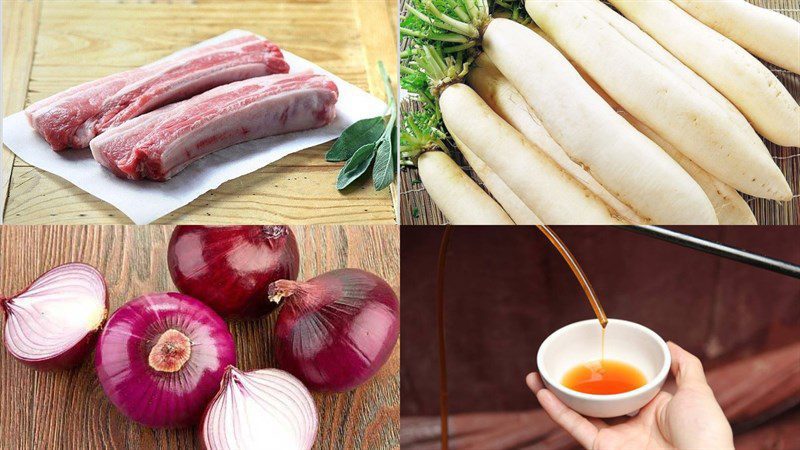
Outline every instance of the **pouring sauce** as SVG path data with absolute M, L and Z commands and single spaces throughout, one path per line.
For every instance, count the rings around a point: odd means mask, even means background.
M 446 352 L 444 322 L 444 275 L 446 264 L 446 254 L 452 229 L 450 225 L 446 225 L 443 234 L 439 251 L 437 283 L 437 320 L 439 352 L 441 449 L 448 450 L 448 416 Z M 602 328 L 601 351 L 601 358 L 595 367 L 609 373 L 612 369 L 616 375 L 618 363 L 627 366 L 627 364 L 604 359 L 604 352 L 605 330 L 608 323 L 607 317 L 598 298 L 585 273 L 567 247 L 557 234 L 546 225 L 537 225 L 537 227 L 557 250 L 570 268 L 581 286 Z M 623 370 L 625 377 L 614 377 L 614 386 L 637 379 L 627 371 Z M 574 369 L 579 376 L 588 373 L 580 370 L 586 369 L 587 365 L 581 365 Z M 586 382 L 596 388 L 597 384 L 592 382 L 592 369 L 588 368 L 588 372 L 590 376 Z M 628 366 L 634 371 L 639 372 L 634 367 Z M 586 377 L 576 377 L 582 379 Z

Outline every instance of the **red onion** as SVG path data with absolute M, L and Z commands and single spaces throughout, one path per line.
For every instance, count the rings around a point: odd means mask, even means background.
M 178 293 L 155 293 L 139 297 L 125 304 L 112 315 L 98 342 L 95 360 L 95 365 L 101 385 L 113 404 L 130 419 L 150 427 L 171 427 L 188 426 L 197 423 L 205 407 L 216 391 L 227 366 L 235 363 L 235 343 L 225 323 L 213 310 L 194 298 Z
M 4 337 L 5 346 L 12 355 L 21 361 L 39 369 L 71 368 L 79 364 L 91 349 L 108 313 L 108 300 L 105 279 L 94 267 L 81 263 L 69 263 L 54 268 L 42 275 L 27 288 L 13 297 L 0 299 L 0 305 L 6 317 Z
M 266 295 L 269 284 L 279 279 L 296 279 L 299 268 L 299 254 L 294 234 L 287 226 L 234 226 L 218 227 L 196 226 L 177 226 L 173 232 L 168 249 L 168 264 L 173 281 L 181 292 L 201 300 L 224 317 L 257 317 L 273 311 L 277 306 L 269 301 Z
M 276 355 L 279 367 L 295 375 L 312 390 L 329 391 L 344 391 L 352 389 L 372 377 L 387 360 L 399 336 L 399 302 L 391 287 L 382 279 L 366 271 L 355 269 L 342 269 L 328 272 L 305 282 L 278 280 L 269 287 L 270 299 L 285 303 L 278 316 L 276 326 Z
M 306 450 L 313 447 L 318 428 L 318 419 L 315 404 L 307 388 L 291 374 L 277 369 L 266 369 L 243 373 L 230 365 L 226 371 L 218 393 L 208 406 L 201 427 L 201 435 L 205 448 L 209 450 L 219 450 L 232 449 L 236 450 L 257 449 Z

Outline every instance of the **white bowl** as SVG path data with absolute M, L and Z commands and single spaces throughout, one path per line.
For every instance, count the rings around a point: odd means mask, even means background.
M 670 369 L 671 361 L 670 353 L 664 340 L 651 330 L 641 325 L 624 320 L 610 319 L 606 327 L 605 346 L 605 358 L 625 362 L 639 369 L 648 381 L 645 385 L 635 390 L 619 394 L 601 395 L 581 393 L 564 386 L 561 381 L 568 370 L 583 363 L 601 358 L 601 337 L 602 329 L 596 318 L 570 324 L 551 334 L 540 346 L 537 356 L 537 366 L 545 386 L 564 403 L 577 412 L 586 416 L 601 418 L 609 418 L 635 413 L 656 396 L 665 381 Z

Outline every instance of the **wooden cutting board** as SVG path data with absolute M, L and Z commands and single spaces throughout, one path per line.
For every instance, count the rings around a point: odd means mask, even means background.
M 382 59 L 390 75 L 397 73 L 397 4 L 394 0 L 264 1 L 191 0 L 187 1 L 133 1 L 3 0 L 3 75 L 4 117 L 20 110 L 31 103 L 85 81 L 136 67 L 233 28 L 240 28 L 266 36 L 284 48 L 315 63 L 355 85 L 385 99 L 376 63 Z M 335 189 L 335 181 L 341 164 L 328 163 L 323 159 L 330 142 L 289 156 L 252 173 L 228 182 L 157 221 L 161 223 L 394 223 L 393 188 L 375 192 L 369 179 L 343 194 Z M 3 148 L 0 193 L 0 213 L 7 223 L 131 223 L 120 211 L 56 176 L 33 167 Z
M 200 449 L 196 429 L 154 430 L 133 423 L 116 410 L 101 390 L 90 358 L 78 368 L 66 371 L 40 372 L 21 364 L 0 348 L 0 448 L 6 450 L 183 449 Z M 10 295 L 22 289 L 47 270 L 59 264 L 75 261 L 90 263 L 106 275 L 109 290 L 110 308 L 112 312 L 128 300 L 149 292 L 175 291 L 166 263 L 166 250 L 172 228 L 167 226 L 0 226 L 0 294 Z M 319 415 L 320 429 L 315 449 L 399 449 L 400 367 L 400 346 L 398 342 L 390 358 L 373 379 L 352 391 L 340 394 L 313 394 Z M 301 254 L 300 280 L 337 268 L 348 267 L 362 268 L 383 277 L 400 296 L 399 229 L 394 225 L 375 226 L 293 226 Z M 258 320 L 231 322 L 229 327 L 237 344 L 237 364 L 243 371 L 275 366 L 273 330 L 276 316 L 272 315 Z

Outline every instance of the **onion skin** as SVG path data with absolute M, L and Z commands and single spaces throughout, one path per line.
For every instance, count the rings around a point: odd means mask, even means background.
M 270 297 L 275 301 L 284 303 L 276 321 L 276 355 L 278 366 L 294 375 L 313 391 L 340 392 L 350 390 L 370 379 L 388 359 L 399 336 L 399 303 L 396 295 L 388 283 L 374 274 L 358 269 L 340 269 L 326 273 L 302 283 L 288 280 L 280 280 L 270 285 Z
M 270 283 L 279 279 L 296 279 L 299 271 L 299 252 L 294 233 L 286 226 L 268 225 L 214 227 L 204 226 L 177 226 L 173 232 L 168 249 L 168 264 L 171 276 L 177 288 L 183 293 L 194 297 L 208 305 L 225 318 L 249 318 L 258 317 L 272 312 L 278 306 L 268 301 L 267 290 Z
M 109 306 L 107 289 L 105 279 L 94 267 L 83 263 L 69 263 L 55 267 L 39 277 L 26 288 L 10 298 L 0 298 L 0 305 L 5 317 L 4 344 L 9 353 L 23 363 L 39 370 L 71 369 L 81 364 L 92 349 L 97 338 L 98 332 L 103 326 L 108 315 Z M 61 289 L 65 290 L 63 299 L 68 300 L 67 291 L 82 298 L 96 302 L 99 313 L 90 320 L 96 323 L 84 330 L 73 330 L 71 342 L 62 342 L 63 348 L 54 347 L 50 354 L 35 356 L 25 352 L 22 347 L 32 345 L 40 349 L 45 345 L 52 345 L 54 337 L 63 337 L 65 331 L 71 331 L 63 325 L 60 316 L 51 309 L 49 324 L 43 323 L 48 315 L 41 306 L 36 308 L 37 316 L 25 315 L 25 311 L 36 296 L 51 296 Z M 24 320 L 31 317 L 38 320 Z M 23 316 L 17 321 L 16 315 Z M 48 326 L 54 327 L 48 330 Z
M 200 429 L 200 436 L 205 450 L 263 450 L 267 449 L 286 450 L 307 450 L 312 448 L 318 431 L 318 417 L 314 400 L 306 387 L 297 379 L 287 372 L 276 369 L 264 369 L 244 373 L 231 366 L 226 371 L 218 392 L 208 405 Z
M 95 366 L 102 388 L 113 404 L 130 419 L 150 427 L 182 427 L 197 424 L 206 405 L 218 388 L 226 367 L 235 363 L 235 344 L 225 322 L 210 308 L 194 298 L 178 293 L 155 293 L 139 297 L 125 304 L 112 315 L 98 342 L 95 358 Z M 162 336 L 170 337 L 169 332 L 185 336 L 191 344 L 188 356 L 181 352 L 180 368 L 155 367 L 151 366 L 153 349 L 166 344 Z

